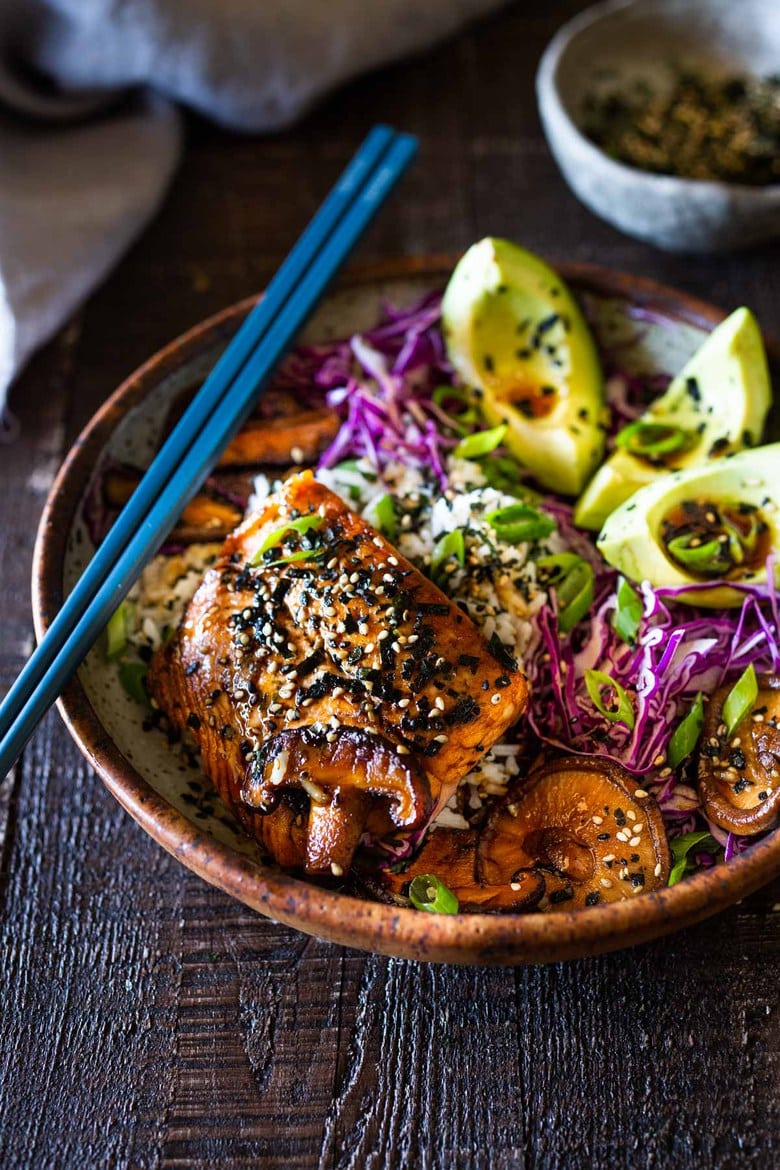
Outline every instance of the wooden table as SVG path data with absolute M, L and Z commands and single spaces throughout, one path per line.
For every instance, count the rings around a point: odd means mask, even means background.
M 780 1163 L 780 882 L 707 924 L 632 952 L 558 966 L 511 971 L 433 968 L 364 955 L 319 943 L 259 918 L 189 874 L 140 831 L 101 787 L 52 712 L 0 791 L 0 1003 L 0 1166 L 10 1167 L 196 1167 L 480 1168 L 768 1168 Z M 666 256 L 623 237 L 591 216 L 568 192 L 542 140 L 533 95 L 534 64 L 556 26 L 582 4 L 550 1 L 538 7 L 519 3 L 438 51 L 349 86 L 292 132 L 267 140 L 240 139 L 192 121 L 187 155 L 162 214 L 104 287 L 29 369 L 13 394 L 24 432 L 14 447 L 0 449 L 0 683 L 7 686 L 32 646 L 28 580 L 35 527 L 46 491 L 69 444 L 107 393 L 157 347 L 204 316 L 262 287 L 371 121 L 388 120 L 421 136 L 421 159 L 366 241 L 359 259 L 462 248 L 484 234 L 505 234 L 553 257 L 595 261 L 679 285 L 728 309 L 747 302 L 768 330 L 780 333 L 780 249 L 709 260 Z

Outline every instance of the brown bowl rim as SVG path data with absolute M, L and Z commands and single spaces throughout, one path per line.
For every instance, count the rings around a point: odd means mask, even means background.
M 546 915 L 435 915 L 368 901 L 313 885 L 242 855 L 206 834 L 161 797 L 120 752 L 103 728 L 78 678 L 73 678 L 57 704 L 72 738 L 115 798 L 160 845 L 199 876 L 264 915 L 309 934 L 363 950 L 434 962 L 510 965 L 568 959 L 632 946 L 697 922 L 733 904 L 780 874 L 780 832 L 775 832 L 740 857 L 667 888 L 638 896 L 636 900 Z M 34 547 L 32 592 L 36 636 L 40 639 L 62 603 L 62 568 L 67 538 L 87 479 L 110 433 L 129 409 L 139 403 L 163 377 L 187 359 L 227 338 L 258 297 L 253 296 L 220 311 L 173 340 L 132 373 L 96 412 L 73 445 L 53 483 L 44 508 Z M 727 315 L 713 305 L 651 280 L 585 263 L 557 263 L 563 278 L 583 290 L 631 300 L 680 322 L 710 329 Z M 337 286 L 343 288 L 420 275 L 442 280 L 452 271 L 457 255 L 406 257 L 352 269 Z

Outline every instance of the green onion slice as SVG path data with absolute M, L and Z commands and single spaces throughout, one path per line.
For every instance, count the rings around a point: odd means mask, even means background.
M 594 594 L 594 575 L 592 567 L 579 555 L 572 553 L 560 553 L 538 557 L 536 565 L 543 570 L 543 579 L 545 584 L 551 585 L 555 588 L 558 605 L 558 627 L 561 632 L 568 633 L 586 614 L 592 605 Z
M 624 689 L 606 673 L 593 669 L 588 669 L 585 673 L 585 683 L 588 694 L 593 704 L 599 712 L 612 722 L 623 722 L 629 729 L 633 729 L 635 722 L 635 714 L 630 698 Z M 605 701 L 605 692 L 612 697 L 609 701 Z
M 264 562 L 264 566 L 268 568 L 285 564 L 289 564 L 320 559 L 324 554 L 324 550 L 313 551 L 305 550 L 299 550 L 282 556 L 269 562 Z
M 364 516 L 372 526 L 392 541 L 397 537 L 398 525 L 393 497 L 388 493 L 369 504 L 364 513 Z
M 408 893 L 413 906 L 417 909 L 433 913 L 458 914 L 459 902 L 454 893 L 435 875 L 418 875 L 411 882 Z
M 507 424 L 501 424 L 500 426 L 466 436 L 457 444 L 453 451 L 454 456 L 470 459 L 474 459 L 488 454 L 501 444 L 507 431 Z
M 758 685 L 754 665 L 750 664 L 742 674 L 727 696 L 722 709 L 722 717 L 727 729 L 727 735 L 731 737 L 739 725 L 752 708 L 758 696 Z
M 690 710 L 676 728 L 670 739 L 667 751 L 667 758 L 669 766 L 673 769 L 677 769 L 682 762 L 692 753 L 700 737 L 704 719 L 703 710 L 703 694 L 699 692 Z
M 253 557 L 250 563 L 254 566 L 260 564 L 264 553 L 280 544 L 288 532 L 297 532 L 300 536 L 309 531 L 319 529 L 324 524 L 324 518 L 319 513 L 315 512 L 290 521 L 269 533 Z M 290 558 L 286 557 L 275 563 L 286 563 Z M 297 556 L 293 559 L 306 559 L 303 557 Z
M 697 538 L 692 533 L 671 538 L 667 544 L 667 552 L 677 562 L 695 571 L 721 572 L 729 569 L 733 562 L 728 545 L 716 539 L 711 540 L 692 546 L 691 541 Z
M 698 437 L 695 433 L 671 424 L 657 423 L 636 420 L 625 427 L 616 435 L 615 440 L 617 446 L 633 454 L 652 458 L 672 454 L 683 450 L 690 446 Z
M 613 628 L 622 640 L 632 646 L 635 642 L 643 614 L 643 604 L 640 596 L 637 592 L 625 578 L 621 577 L 619 581 L 616 593 L 616 607 L 612 621 Z
M 119 665 L 119 675 L 120 683 L 131 698 L 145 706 L 149 706 L 149 698 L 144 684 L 148 671 L 147 664 L 140 662 L 124 662 Z
M 592 566 L 582 559 L 579 564 L 571 568 L 556 589 L 558 604 L 558 627 L 561 632 L 568 633 L 589 611 L 594 599 L 594 574 Z
M 493 454 L 480 463 L 483 475 L 488 485 L 507 495 L 533 502 L 539 499 L 538 493 L 534 492 L 522 479 L 522 468 L 512 457 Z
M 556 528 L 555 521 L 547 514 L 526 503 L 517 503 L 487 513 L 485 518 L 491 525 L 499 538 L 507 543 L 514 544 L 541 539 L 551 534 Z
M 106 641 L 106 656 L 109 661 L 114 661 L 121 657 L 128 644 L 128 633 L 132 626 L 135 607 L 132 603 L 125 601 L 120 604 L 111 617 L 105 629 Z
M 450 559 L 455 558 L 461 566 L 465 563 L 465 543 L 463 531 L 459 528 L 445 534 L 438 539 L 433 549 L 431 557 L 431 569 L 434 573 Z
M 463 436 L 468 434 L 468 428 L 476 424 L 479 420 L 479 412 L 469 391 L 460 387 L 442 385 L 434 389 L 432 396 L 433 403 L 442 410 L 449 418 L 451 427 Z M 456 414 L 444 404 L 458 403 L 464 408 Z
M 696 867 L 688 857 L 697 845 L 708 851 L 715 851 L 720 847 L 708 830 L 695 830 L 670 840 L 670 847 L 674 863 L 671 870 L 668 882 L 669 887 L 676 884 L 689 872 Z

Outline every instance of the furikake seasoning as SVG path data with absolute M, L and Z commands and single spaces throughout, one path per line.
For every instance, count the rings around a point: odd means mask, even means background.
M 625 89 L 590 93 L 585 99 L 581 128 L 593 142 L 615 160 L 648 172 L 702 180 L 717 180 L 754 186 L 780 183 L 780 75 L 758 80 L 735 76 L 716 78 L 690 72 L 679 72 L 670 88 L 655 88 L 646 81 L 636 81 Z

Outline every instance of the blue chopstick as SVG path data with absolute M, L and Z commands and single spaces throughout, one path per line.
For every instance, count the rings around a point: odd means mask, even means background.
M 372 172 L 394 138 L 394 131 L 386 126 L 377 126 L 370 132 L 271 282 L 264 297 L 252 311 L 220 358 L 159 452 L 101 546 L 100 554 L 94 558 L 64 603 L 41 644 L 26 665 L 0 705 L 0 740 L 5 736 L 30 696 L 101 585 L 110 565 L 116 562 L 160 495 L 173 470 L 185 457 L 193 436 L 219 407 L 222 395 L 243 366 L 277 312 L 291 294 L 310 261 L 348 209 L 361 185 Z
M 90 589 L 82 585 L 83 576 L 0 709 L 0 777 L 5 775 L 37 723 L 76 669 L 143 567 L 170 530 L 184 505 L 191 499 L 225 447 L 250 412 L 259 391 L 357 241 L 411 161 L 417 149 L 416 139 L 379 128 L 365 143 L 322 208 L 331 203 L 329 227 L 322 228 L 317 215 L 279 273 L 289 273 L 287 266 L 295 256 L 286 291 L 274 291 L 275 316 L 260 316 L 263 331 L 258 345 L 258 328 L 247 341 L 246 323 L 207 381 L 207 386 L 221 365 L 224 372 L 214 399 L 208 395 L 209 416 L 191 410 L 201 398 L 201 390 L 151 467 L 157 469 L 163 456 L 167 467 L 155 471 L 155 490 L 145 487 L 148 472 L 88 568 Z M 122 546 L 112 537 L 130 508 L 132 517 L 120 529 Z M 168 456 L 168 443 L 178 435 L 173 451 L 182 454 L 176 462 Z M 240 360 L 229 356 L 240 337 L 243 347 Z M 345 201 L 339 215 L 334 197 L 339 189 Z M 270 292 L 250 316 L 249 321 L 268 303 Z M 308 236 L 308 261 L 299 249 Z M 190 429 L 182 436 L 180 429 L 188 418 Z M 149 506 L 135 505 L 142 490 L 141 500 Z M 367 147 L 370 164 L 363 154 Z M 68 621 L 59 619 L 67 612 Z

